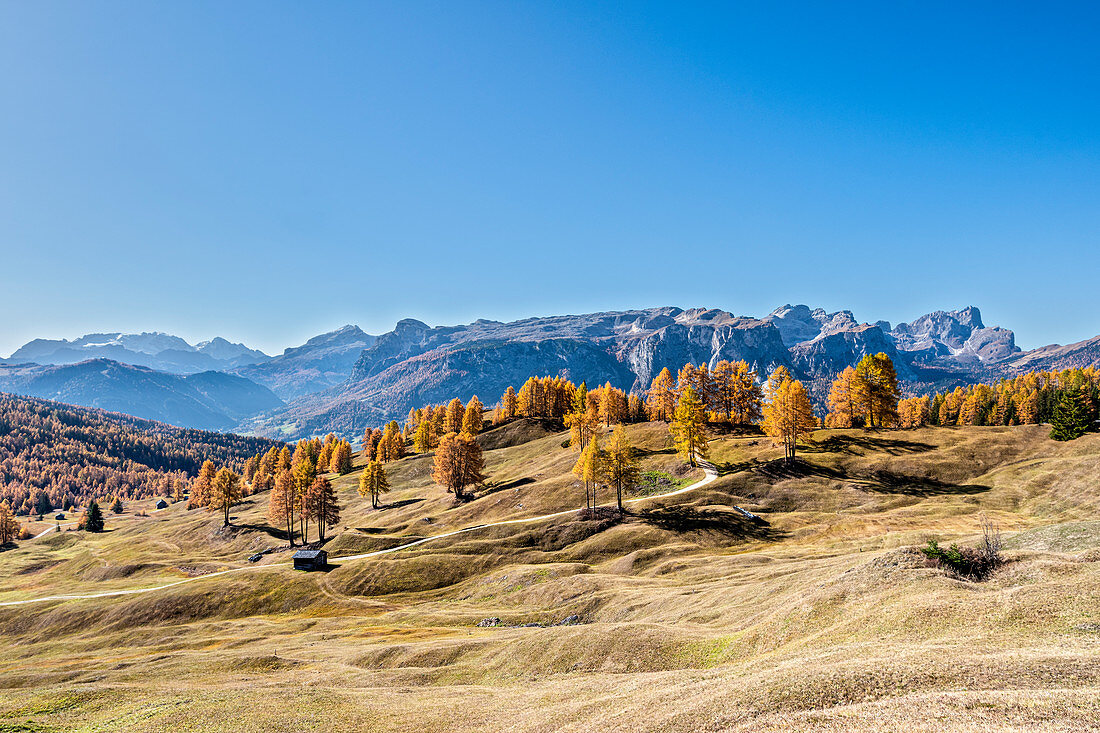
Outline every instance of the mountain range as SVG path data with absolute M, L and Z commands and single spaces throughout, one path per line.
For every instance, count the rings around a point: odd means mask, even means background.
M 287 438 L 334 431 L 353 438 L 366 426 L 405 417 L 411 407 L 477 394 L 491 405 L 509 385 L 517 387 L 531 375 L 555 375 L 637 391 L 644 390 L 661 369 L 677 370 L 682 364 L 744 359 L 762 375 L 781 364 L 809 384 L 816 399 L 822 400 L 833 375 L 868 353 L 886 352 L 893 360 L 907 392 L 916 393 L 1038 369 L 1100 364 L 1100 337 L 1074 344 L 1021 351 L 1011 330 L 984 325 L 978 308 L 933 312 L 906 323 L 859 322 L 850 311 L 828 312 L 803 305 L 785 305 L 758 319 L 715 309 L 665 307 L 628 311 L 532 318 L 506 323 L 481 319 L 468 325 L 431 327 L 414 319 L 401 320 L 390 332 L 375 337 L 351 325 L 315 337 L 274 357 L 220 338 L 194 346 L 168 334 L 92 334 L 73 341 L 32 340 L 0 367 L 0 390 L 99 407 L 192 427 L 224 427 Z M 208 359 L 218 362 L 217 370 L 199 370 Z
M 103 359 L 175 373 L 193 373 L 215 370 L 225 370 L 267 361 L 272 358 L 258 350 L 249 348 L 240 343 L 234 344 L 220 337 L 193 345 L 176 336 L 158 332 L 127 334 L 115 332 L 88 334 L 72 341 L 66 340 L 36 339 L 22 346 L 10 356 L 7 362 L 25 364 L 30 363 L 55 365 L 74 364 L 91 359 Z

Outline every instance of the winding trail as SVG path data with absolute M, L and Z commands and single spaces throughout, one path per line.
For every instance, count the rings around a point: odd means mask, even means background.
M 0 602 L 0 607 L 7 607 L 54 601 L 80 600 L 132 595 L 167 589 L 184 584 L 240 572 L 265 570 L 270 568 L 291 566 L 293 562 L 281 562 L 257 566 L 251 565 L 219 571 L 156 586 L 88 594 L 73 594 L 49 596 L 24 600 Z M 361 560 L 397 552 L 430 542 L 490 527 L 533 523 L 577 513 L 577 508 L 532 517 L 504 520 L 476 525 L 424 538 L 389 548 L 360 554 L 330 558 L 330 562 Z M 663 494 L 625 500 L 623 504 L 632 504 L 677 496 L 703 487 L 717 479 L 717 470 L 713 464 L 700 460 L 699 464 L 704 470 L 704 478 L 685 487 Z

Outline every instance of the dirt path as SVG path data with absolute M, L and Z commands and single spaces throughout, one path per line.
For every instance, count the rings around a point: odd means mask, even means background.
M 264 570 L 269 568 L 291 566 L 291 561 L 257 566 L 247 566 L 220 571 L 157 586 L 125 590 L 112 591 L 90 594 L 77 594 L 57 595 L 17 601 L 0 602 L 0 607 L 17 606 L 52 601 L 80 600 L 132 595 L 167 589 L 188 583 L 240 572 Z M 397 552 L 430 542 L 490 527 L 539 522 L 576 513 L 576 508 L 542 515 L 481 524 L 424 538 L 390 548 L 354 555 L 330 558 L 330 562 L 361 560 Z M 707 485 L 717 478 L 716 468 L 710 462 L 700 461 L 705 474 L 704 478 L 686 487 L 660 495 L 641 497 L 624 501 L 631 504 L 677 496 Z

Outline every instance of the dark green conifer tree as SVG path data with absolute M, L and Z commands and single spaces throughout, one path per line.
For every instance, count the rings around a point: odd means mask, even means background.
M 104 531 L 104 519 L 100 508 L 97 502 L 93 498 L 89 503 L 82 523 L 82 527 L 85 531 L 97 533 Z
M 1065 390 L 1061 394 L 1053 412 L 1051 423 L 1052 427 L 1050 437 L 1055 440 L 1062 441 L 1074 440 L 1084 434 L 1088 428 L 1088 410 L 1082 393 Z

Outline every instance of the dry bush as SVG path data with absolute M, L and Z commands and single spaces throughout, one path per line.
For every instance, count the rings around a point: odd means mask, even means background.
M 959 547 L 956 543 L 945 549 L 940 547 L 935 539 L 931 539 L 922 552 L 928 559 L 955 577 L 966 580 L 977 581 L 985 580 L 999 567 L 1005 562 L 1002 552 L 1002 539 L 999 529 L 984 515 L 981 521 L 983 536 L 977 548 Z

